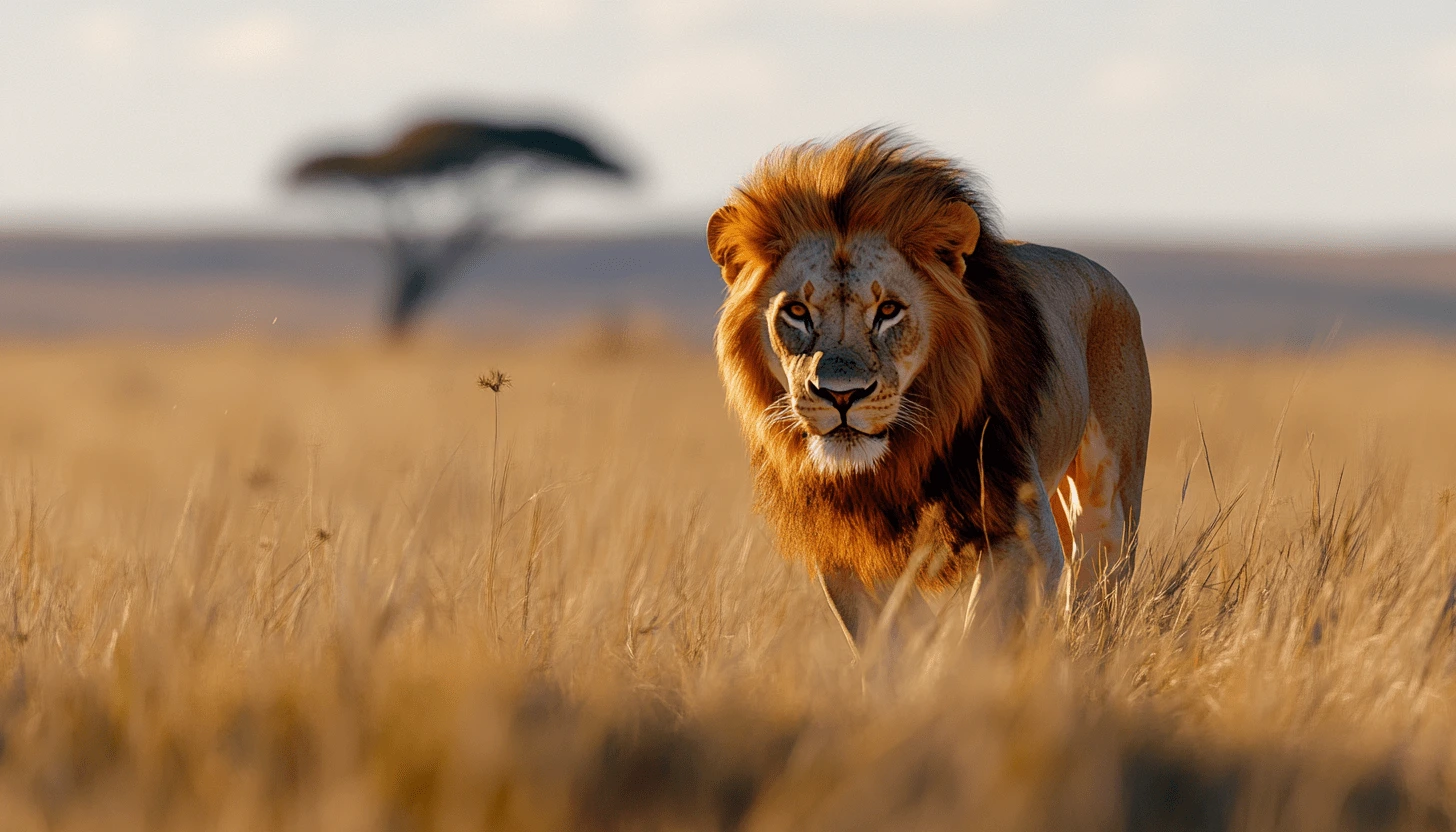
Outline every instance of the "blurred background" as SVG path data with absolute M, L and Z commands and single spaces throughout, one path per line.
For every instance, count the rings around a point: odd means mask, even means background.
M 1456 333 L 1456 3 L 1265 3 L 1250 0 L 1056 3 L 1021 0 L 423 0 L 409 4 L 354 0 L 83 3 L 9 4 L 0 34 L 0 333 L 6 336 L 321 337 L 429 330 L 489 340 L 600 323 L 658 328 L 706 346 L 722 285 L 701 241 L 704 221 L 759 156 L 776 145 L 841 134 L 866 125 L 896 125 L 984 174 L 1009 236 L 1080 249 L 1119 274 L 1139 301 L 1153 346 L 1299 347 L 1334 338 L 1448 338 Z

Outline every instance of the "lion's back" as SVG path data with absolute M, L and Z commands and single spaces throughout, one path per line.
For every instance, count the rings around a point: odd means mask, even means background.
M 1041 304 L 1049 326 L 1071 325 L 1085 341 L 1095 320 L 1099 328 L 1112 326 L 1120 330 L 1131 328 L 1140 333 L 1140 317 L 1130 293 L 1110 271 L 1089 257 L 1067 249 L 1026 242 L 1017 242 L 1008 246 L 1008 255 L 1019 267 L 1027 282 L 1028 288 Z
M 1141 469 L 1151 408 L 1150 382 L 1139 312 L 1129 292 L 1109 270 L 1084 255 L 1065 249 L 1028 243 L 1009 245 L 1008 253 L 1041 308 L 1041 316 L 1058 370 L 1045 393 L 1043 435 L 1079 434 L 1088 410 L 1105 426 L 1118 435 L 1129 454 L 1128 463 Z

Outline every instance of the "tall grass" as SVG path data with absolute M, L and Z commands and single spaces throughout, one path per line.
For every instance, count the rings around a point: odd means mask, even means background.
M 1154 362 L 1156 411 L 1140 562 L 1130 587 L 1005 645 L 963 635 L 954 598 L 936 639 L 906 654 L 892 684 L 865 680 L 804 569 L 779 557 L 751 512 L 746 463 L 708 356 L 670 345 L 639 344 L 603 359 L 571 344 L 496 350 L 435 344 L 400 353 L 347 344 L 284 347 L 245 343 L 172 347 L 8 344 L 0 357 L 0 758 L 0 829 L 1204 829 L 1451 828 L 1456 703 L 1452 487 L 1456 484 L 1456 368 L 1439 349 L 1373 347 L 1317 357 L 1166 355 Z M 481 391 L 480 370 L 507 369 L 514 386 Z

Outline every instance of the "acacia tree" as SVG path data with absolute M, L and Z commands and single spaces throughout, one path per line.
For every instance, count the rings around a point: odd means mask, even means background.
M 382 207 L 383 228 L 392 274 L 385 316 L 391 333 L 398 338 L 409 333 L 425 303 L 452 282 L 472 256 L 494 239 L 502 220 L 530 187 L 552 174 L 575 171 L 626 181 L 629 172 L 578 135 L 552 126 L 504 124 L 480 120 L 431 119 L 410 127 L 388 146 L 373 152 L 332 152 L 311 156 L 294 170 L 291 179 L 295 186 L 350 187 L 371 195 Z

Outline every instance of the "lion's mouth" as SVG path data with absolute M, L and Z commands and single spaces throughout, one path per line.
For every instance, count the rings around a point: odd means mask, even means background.
M 843 475 L 872 471 L 887 451 L 889 441 L 883 432 L 871 434 L 855 429 L 846 424 L 842 424 L 828 433 L 809 437 L 808 444 L 809 456 L 815 466 L 822 474 Z
M 845 440 L 852 440 L 861 438 L 876 439 L 880 439 L 886 436 L 888 429 L 882 430 L 877 433 L 869 433 L 855 429 L 846 422 L 842 422 L 839 426 L 823 435 L 827 438 L 835 438 Z

